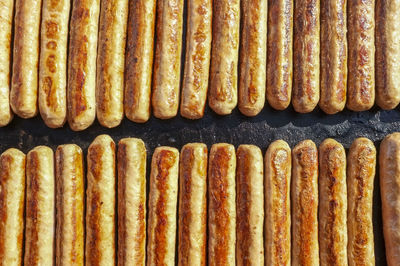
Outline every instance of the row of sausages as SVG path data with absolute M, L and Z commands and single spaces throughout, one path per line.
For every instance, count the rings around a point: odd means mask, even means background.
M 188 0 L 186 44 L 183 77 L 181 82 L 181 64 L 184 0 L 77 0 L 73 1 L 65 0 L 15 0 L 15 20 L 12 28 L 14 0 L 1 0 L 0 67 L 0 126 L 8 125 L 14 113 L 23 118 L 34 117 L 39 111 L 48 127 L 61 127 L 67 119 L 72 130 L 83 130 L 92 124 L 96 116 L 103 126 L 114 127 L 119 125 L 125 114 L 130 120 L 141 123 L 149 120 L 151 104 L 155 118 L 167 119 L 177 115 L 179 102 L 181 115 L 192 120 L 203 116 L 207 95 L 210 107 L 217 113 L 223 115 L 230 114 L 238 103 L 241 112 L 248 116 L 255 116 L 263 109 L 266 97 L 272 108 L 283 110 L 292 102 L 295 110 L 302 113 L 311 112 L 319 102 L 321 109 L 330 114 L 340 112 L 345 106 L 354 111 L 369 110 L 375 102 L 375 87 L 377 93 L 376 104 L 385 109 L 394 109 L 400 101 L 400 43 L 400 0 L 375 0 L 360 1 L 330 0 L 247 0 Z M 10 71 L 11 51 L 11 33 L 14 28 L 12 71 Z
M 157 147 L 152 157 L 148 201 L 146 206 L 146 149 L 142 140 L 130 138 L 119 141 L 117 155 L 114 141 L 105 134 L 95 139 L 89 147 L 87 156 L 86 201 L 84 196 L 85 182 L 82 150 L 74 144 L 58 146 L 54 160 L 52 149 L 42 146 L 34 148 L 26 155 L 15 149 L 6 150 L 0 158 L 0 265 L 21 265 L 23 239 L 25 239 L 24 265 L 51 265 L 55 256 L 57 265 L 85 265 L 114 265 L 117 259 L 119 265 L 162 265 L 175 265 L 176 247 L 178 265 L 221 265 L 302 265 L 375 265 L 372 211 L 376 158 L 376 150 L 373 143 L 365 138 L 357 138 L 350 147 L 347 157 L 344 147 L 332 138 L 324 140 L 318 148 L 311 140 L 302 141 L 291 150 L 286 142 L 278 140 L 270 144 L 263 159 L 261 149 L 252 145 L 240 145 L 236 151 L 233 145 L 222 143 L 213 145 L 208 157 L 207 145 L 197 143 L 186 144 L 179 153 L 177 149 L 169 147 Z M 400 265 L 400 133 L 394 133 L 384 138 L 380 148 L 380 183 L 382 202 L 383 227 L 388 265 Z

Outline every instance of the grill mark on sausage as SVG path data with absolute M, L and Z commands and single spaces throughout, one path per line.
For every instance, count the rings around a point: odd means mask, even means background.
M 6 188 L 6 184 L 9 180 L 11 177 L 11 168 L 14 161 L 13 157 L 12 156 L 7 154 L 5 155 L 3 154 L 0 158 L 0 214 L 0 218 L 1 224 L 0 229 L 0 234 L 1 236 L 5 236 L 5 232 L 1 229 L 3 229 L 8 217 L 7 198 L 8 194 Z M 0 237 L 0 250 L 1 251 L 5 250 L 5 246 L 4 237 Z M 0 251 L 0 260 L 1 262 L 3 259 L 4 253 Z

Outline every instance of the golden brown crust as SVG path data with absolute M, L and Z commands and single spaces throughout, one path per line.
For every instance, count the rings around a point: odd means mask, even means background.
M 346 6 L 347 0 L 322 0 L 321 4 L 321 79 L 320 84 L 321 96 L 319 104 L 320 108 L 327 114 L 334 114 L 344 109 L 346 101 L 347 79 L 347 40 L 346 33 L 347 29 L 346 22 Z
M 209 105 L 217 114 L 224 115 L 230 114 L 237 104 L 237 88 L 239 37 L 240 23 L 240 0 L 215 0 L 213 1 L 212 50 L 210 80 L 210 84 L 208 96 Z
M 356 0 L 352 1 L 348 1 L 348 44 L 348 73 L 347 108 L 353 111 L 362 111 L 370 109 L 373 105 L 375 100 L 375 58 L 374 60 L 375 52 L 374 38 L 375 30 L 374 12 L 375 4 L 375 0 Z
M 150 99 L 153 58 L 154 29 L 156 5 L 156 0 L 133 0 L 129 2 L 129 14 L 127 32 L 126 54 L 125 67 L 125 92 L 124 107 L 127 118 L 135 122 L 142 123 L 147 121 L 150 116 Z
M 266 215 L 265 222 L 265 243 L 266 265 L 290 265 L 291 258 L 290 257 L 291 252 L 290 239 L 290 227 L 291 223 L 290 216 L 290 188 L 291 166 L 291 151 L 289 146 L 284 140 L 277 140 L 270 144 L 265 155 L 265 180 L 264 184 L 265 192 L 265 211 Z
M 319 165 L 320 169 L 319 182 L 319 237 L 320 259 L 321 265 L 347 265 L 348 261 L 347 256 L 347 227 L 346 223 L 347 211 L 346 169 L 346 156 L 345 151 L 342 145 L 333 139 L 325 139 L 319 147 Z

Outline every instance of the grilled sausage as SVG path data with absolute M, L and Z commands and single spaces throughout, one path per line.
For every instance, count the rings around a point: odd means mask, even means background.
M 334 114 L 344 109 L 346 101 L 347 79 L 347 40 L 346 33 L 347 29 L 346 24 L 346 6 L 347 0 L 321 0 L 321 75 L 320 88 L 321 96 L 319 104 L 320 108 L 327 114 Z
M 145 265 L 145 260 L 146 224 L 146 149 L 142 140 L 133 138 L 126 138 L 119 141 L 118 148 L 118 265 Z
M 375 57 L 376 93 L 376 103 L 383 109 L 393 109 L 400 103 L 400 66 L 398 63 L 400 60 L 400 0 L 376 0 L 376 12 L 375 16 L 376 24 L 375 38 L 376 52 Z
M 375 265 L 374 242 L 372 215 L 373 191 L 375 174 L 376 160 L 376 150 L 374 145 L 369 139 L 363 138 L 357 138 L 351 145 L 348 156 L 347 178 L 348 198 L 347 227 L 348 227 L 348 249 L 347 247 L 349 265 Z
M 54 186 L 55 181 L 54 172 L 54 159 L 53 152 L 49 147 L 39 146 L 29 152 L 27 156 L 26 171 L 26 214 L 25 221 L 26 225 L 25 234 L 25 250 L 24 265 L 52 265 L 54 257 L 54 242 L 55 220 L 55 202 L 54 198 L 55 193 Z
M 281 0 L 283 1 L 268 0 L 268 23 L 267 52 L 267 77 L 266 94 L 269 105 L 273 108 L 279 110 L 283 110 L 287 108 L 291 101 L 292 85 L 292 70 L 293 66 L 292 57 L 293 33 L 293 0 Z
M 125 90 L 124 107 L 127 118 L 135 122 L 144 123 L 150 118 L 150 105 L 151 83 L 153 60 L 154 26 L 155 22 L 155 16 L 156 0 L 136 0 L 134 1 L 129 1 L 129 11 L 127 33 L 126 55 L 125 66 Z
M 179 96 L 181 61 L 181 55 L 183 23 L 183 0 L 158 0 L 157 5 L 156 46 L 154 63 L 153 84 L 152 104 L 154 115 L 156 118 L 167 119 L 176 116 L 178 110 L 179 100 Z
M 83 155 L 81 148 L 72 144 L 58 146 L 55 157 L 56 185 L 56 204 L 57 212 L 56 235 L 56 265 L 84 265 L 84 178 Z
M 333 139 L 325 139 L 319 147 L 319 165 L 320 169 L 319 182 L 319 237 L 320 259 L 321 265 L 347 265 L 348 261 L 347 256 L 347 227 L 346 222 L 347 218 L 347 201 L 346 178 L 346 156 L 345 151 L 342 145 Z
M 237 265 L 264 265 L 264 248 L 263 237 L 264 215 L 264 190 L 263 182 L 264 174 L 263 157 L 260 149 L 253 145 L 240 145 L 237 151 L 236 187 L 236 207 L 237 211 L 236 238 L 236 261 Z
M 12 24 L 13 16 L 14 0 L 0 0 L 0 26 L 2 30 L 0 32 L 0 127 L 5 126 L 10 123 L 13 117 L 13 114 L 10 107 L 10 102 L 9 98 L 10 94 L 10 82 L 11 42 Z
M 15 114 L 23 118 L 29 118 L 34 117 L 37 113 L 38 64 L 39 56 L 39 35 L 41 8 L 42 0 L 16 0 L 15 5 L 15 13 L 14 42 L 13 61 L 12 82 L 10 96 L 10 105 Z
M 319 265 L 318 225 L 318 152 L 315 143 L 310 140 L 304 140 L 296 145 L 292 151 L 292 179 L 291 183 L 292 223 L 292 255 L 291 257 L 292 265 Z
M 292 103 L 295 111 L 302 113 L 307 113 L 312 111 L 318 103 L 320 95 L 320 10 L 320 0 L 300 0 L 295 1 L 294 16 L 294 59 L 293 63 L 296 67 L 294 69 Z
M 99 35 L 98 45 L 97 68 L 96 97 L 96 105 L 97 117 L 100 124 L 106 127 L 110 128 L 118 126 L 123 118 L 124 70 L 126 33 L 128 13 L 128 0 L 101 0 Z
M 179 153 L 177 149 L 169 147 L 159 147 L 155 149 L 152 159 L 150 181 L 149 208 L 147 257 L 147 265 L 175 265 L 175 246 L 176 224 L 176 215 L 178 184 L 178 175 Z
M 264 183 L 265 189 L 265 243 L 266 265 L 290 265 L 291 258 L 290 257 L 291 252 L 290 241 L 290 188 L 291 166 L 291 151 L 289 146 L 284 140 L 277 140 L 270 144 L 265 155 L 265 179 Z
M 385 242 L 386 256 L 387 262 L 389 266 L 400 265 L 400 133 L 394 133 L 387 136 L 382 142 L 380 146 L 379 164 L 380 170 L 380 182 L 382 205 L 383 229 Z
M 208 262 L 210 266 L 221 265 L 235 265 L 236 223 L 236 211 L 235 200 L 236 196 L 235 185 L 236 156 L 234 147 L 229 144 L 222 143 L 216 144 L 211 147 L 208 174 L 208 246 Z
M 98 25 L 100 4 L 100 0 L 74 0 L 72 10 L 69 50 L 68 65 L 68 89 L 67 93 L 68 109 L 68 121 L 72 130 L 77 131 L 84 130 L 92 124 L 95 118 L 95 96 L 96 74 L 96 61 L 98 33 Z
M 375 0 L 359 0 L 355 1 L 348 1 L 348 44 L 348 91 L 347 108 L 353 111 L 362 111 L 370 109 L 373 105 L 375 100 L 375 74 L 374 57 L 375 53 L 374 38 L 374 33 L 375 27 L 374 16 Z
M 197 265 L 206 266 L 206 235 L 207 215 L 206 211 L 207 205 L 206 199 L 207 183 L 207 145 L 198 143 L 185 144 L 181 151 L 180 164 L 180 181 L 179 204 L 179 210 L 178 265 Z
M 9 149 L 0 156 L 0 242 L 0 265 L 5 266 L 16 266 L 22 264 L 23 234 L 24 224 L 24 210 L 25 188 L 25 154 L 16 149 Z
M 189 0 L 188 3 L 187 36 L 186 51 L 184 75 L 183 80 L 180 112 L 183 117 L 191 119 L 198 119 L 203 117 L 208 87 L 208 86 L 211 46 L 212 24 L 212 0 Z
M 52 128 L 62 127 L 66 121 L 67 105 L 66 100 L 67 68 L 67 54 L 68 28 L 70 8 L 70 1 L 66 0 L 59 1 L 43 0 L 41 31 L 40 57 L 39 74 L 39 91 L 38 98 L 40 114 L 46 125 Z
M 107 135 L 100 135 L 89 146 L 87 158 L 87 180 L 86 203 L 86 240 L 85 251 L 86 265 L 115 265 L 115 180 L 115 144 L 111 138 Z
M 211 64 L 209 96 L 209 105 L 217 114 L 224 115 L 230 114 L 237 104 L 237 83 L 239 39 L 240 21 L 240 0 L 221 0 L 217 1 L 213 0 L 212 39 L 212 49 Z

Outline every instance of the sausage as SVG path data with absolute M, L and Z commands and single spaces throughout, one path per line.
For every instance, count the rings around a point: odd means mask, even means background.
M 318 103 L 320 95 L 320 10 L 320 0 L 295 0 L 294 17 L 294 54 L 293 63 L 295 67 L 294 69 L 292 99 L 293 106 L 296 112 L 303 113 L 312 112 Z
M 24 216 L 25 184 L 25 167 L 26 157 L 24 153 L 16 149 L 9 149 L 0 156 L 0 242 L 0 265 L 21 265 L 23 242 Z
M 349 265 L 375 265 L 374 240 L 372 215 L 373 209 L 373 193 L 376 162 L 376 150 L 374 144 L 369 139 L 363 138 L 358 138 L 352 142 L 349 152 L 347 162 L 348 162 L 347 173 L 348 201 L 347 221 L 348 243 L 347 247 Z
M 381 108 L 386 110 L 393 109 L 400 103 L 400 66 L 398 63 L 400 60 L 400 12 L 400 0 L 376 0 L 376 12 L 375 17 L 376 23 L 375 40 L 376 50 L 375 57 L 376 97 L 376 102 Z
M 154 116 L 161 119 L 167 119 L 176 116 L 178 110 L 179 100 L 180 75 L 181 67 L 181 55 L 183 23 L 183 0 L 158 0 L 157 5 L 156 46 L 154 64 L 152 102 Z
M 320 169 L 319 182 L 319 235 L 320 265 L 348 265 L 347 250 L 347 227 L 346 223 L 347 219 L 347 201 L 346 178 L 346 156 L 345 151 L 342 145 L 333 139 L 326 139 L 319 145 L 319 165 Z
M 118 265 L 145 265 L 145 260 L 146 224 L 146 150 L 145 145 L 142 140 L 133 138 L 120 139 L 118 146 L 118 228 Z
M 38 95 L 39 109 L 42 118 L 47 126 L 54 128 L 62 127 L 66 121 L 67 109 L 66 96 L 67 76 L 67 58 L 68 30 L 70 7 L 70 1 L 66 0 L 61 1 L 43 0 L 41 32 L 39 75 L 39 91 Z
M 147 265 L 175 265 L 175 246 L 176 224 L 176 214 L 178 187 L 178 175 L 179 153 L 177 149 L 169 147 L 161 147 L 155 148 L 151 165 L 150 183 L 149 206 L 148 233 L 147 256 Z
M 33 118 L 37 113 L 37 99 L 38 77 L 39 43 L 39 36 L 41 9 L 42 0 L 15 0 L 15 7 L 14 45 L 13 54 L 13 62 L 12 81 L 10 95 L 10 105 L 15 114 L 23 118 Z
M 319 265 L 318 225 L 318 151 L 314 142 L 310 140 L 304 140 L 297 144 L 292 151 L 292 170 L 291 193 L 292 215 L 292 255 L 291 257 L 292 265 Z
M 290 188 L 291 166 L 291 151 L 289 146 L 284 140 L 277 140 L 270 144 L 265 155 L 265 179 L 264 183 L 265 191 L 265 243 L 266 265 L 290 265 L 291 258 L 290 257 L 291 252 L 290 241 L 290 228 L 291 224 L 290 217 Z
M 156 0 L 136 0 L 134 1 L 129 1 L 129 10 L 127 32 L 126 54 L 125 65 L 125 73 L 124 108 L 127 118 L 135 122 L 142 123 L 147 121 L 150 116 L 150 105 L 151 83 L 153 60 L 154 29 L 156 8 Z
M 385 242 L 386 256 L 387 262 L 389 266 L 400 265 L 400 158 L 400 133 L 396 132 L 385 137 L 380 146 L 379 164 L 380 174 L 380 184 L 382 204 L 382 209 L 383 229 Z
M 285 110 L 289 105 L 291 100 L 292 88 L 292 76 L 293 62 L 292 58 L 293 34 L 293 0 L 280 0 L 282 1 L 268 0 L 268 26 L 267 49 L 267 67 L 266 94 L 269 105 L 273 108 L 279 110 Z
M 208 262 L 210 266 L 223 265 L 235 265 L 236 220 L 236 212 L 235 199 L 236 195 L 235 186 L 235 181 L 236 159 L 234 146 L 226 143 L 219 143 L 212 146 L 210 153 L 208 176 Z
M 210 76 L 209 100 L 209 105 L 214 112 L 221 115 L 225 115 L 230 114 L 237 104 L 237 91 L 238 59 L 239 41 L 240 19 L 240 0 L 221 0 L 217 1 L 213 0 L 212 37 L 211 69 Z
M 348 1 L 348 5 L 347 9 L 348 15 L 348 83 L 347 108 L 353 111 L 362 111 L 370 109 L 373 105 L 375 100 L 375 61 L 374 57 L 375 53 L 374 38 L 374 33 L 375 27 L 374 16 L 375 0 L 365 0 L 361 1 Z
M 115 265 L 115 195 L 115 142 L 107 135 L 99 135 L 89 146 L 87 158 L 87 180 L 86 203 L 86 240 L 85 251 L 86 265 Z
M 32 150 L 27 154 L 26 171 L 26 214 L 25 221 L 26 225 L 25 232 L 25 240 L 24 265 L 52 265 L 54 256 L 54 242 L 55 220 L 55 196 L 54 156 L 53 152 L 49 147 L 43 146 L 38 146 Z
M 242 9 L 241 43 L 240 54 L 240 66 L 239 89 L 239 109 L 245 116 L 255 116 L 263 109 L 265 101 L 266 85 L 266 77 L 267 35 L 267 10 L 268 0 L 250 0 L 248 1 L 241 1 Z
M 128 13 L 128 0 L 102 0 L 101 4 L 97 62 L 96 98 L 96 110 L 99 123 L 104 126 L 110 128 L 118 126 L 123 118 L 124 71 L 126 34 Z
M 13 118 L 13 114 L 10 107 L 10 78 L 11 46 L 11 42 L 12 24 L 13 16 L 14 0 L 0 0 L 0 23 L 1 27 L 0 36 L 0 127 L 5 126 L 10 123 Z
M 203 117 L 207 94 L 208 87 L 212 31 L 212 0 L 188 0 L 188 6 L 187 31 L 186 54 L 184 68 L 184 74 L 182 88 L 181 105 L 180 112 L 183 117 L 190 119 L 198 119 Z
M 84 178 L 83 155 L 81 148 L 73 144 L 58 146 L 55 157 L 56 189 L 57 192 L 56 197 L 57 221 L 56 232 L 56 265 L 84 265 Z
M 200 143 L 190 143 L 183 146 L 181 151 L 180 164 L 179 216 L 178 251 L 178 265 L 197 265 L 206 266 L 206 243 L 207 207 L 206 193 L 207 191 L 207 166 L 208 154 L 207 145 Z
M 240 145 L 237 151 L 236 187 L 236 207 L 237 211 L 236 234 L 236 265 L 264 265 L 264 248 L 263 237 L 264 215 L 264 188 L 263 183 L 264 173 L 263 158 L 261 150 L 257 146 L 251 145 Z
M 347 29 L 346 20 L 346 6 L 347 0 L 321 0 L 321 63 L 320 90 L 321 96 L 319 104 L 320 108 L 327 114 L 334 114 L 344 109 L 346 101 L 347 79 L 347 40 L 346 33 Z
M 68 112 L 68 121 L 72 130 L 77 131 L 83 130 L 89 127 L 94 122 L 96 109 L 95 104 L 96 68 L 97 43 L 98 37 L 98 25 L 100 4 L 100 0 L 75 0 L 73 3 L 70 26 L 69 56 L 68 59 L 68 88 L 67 92 Z

